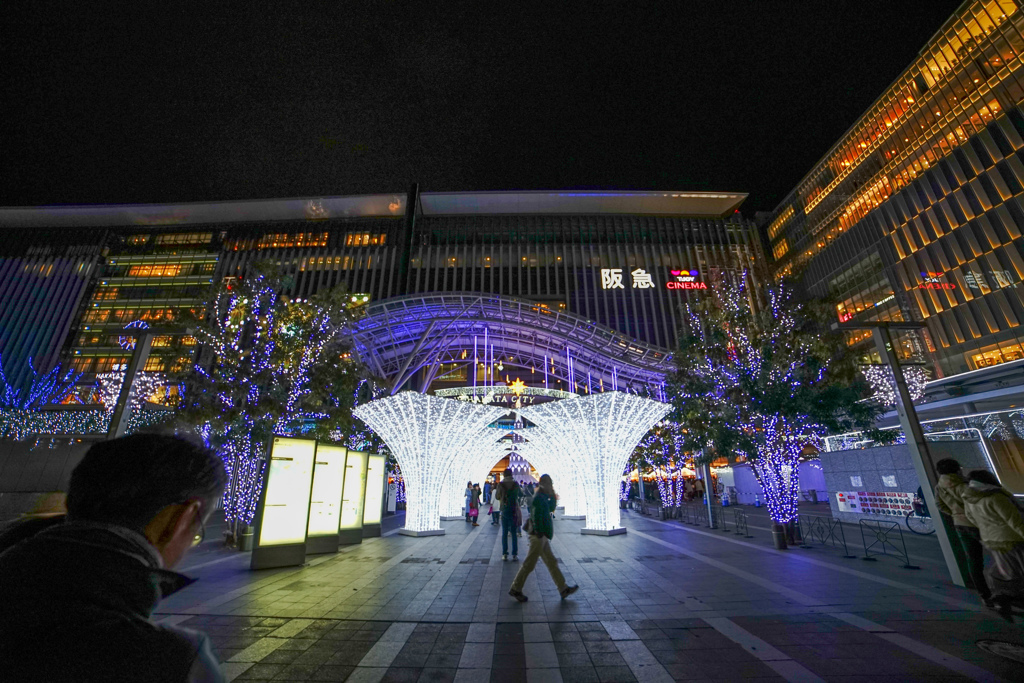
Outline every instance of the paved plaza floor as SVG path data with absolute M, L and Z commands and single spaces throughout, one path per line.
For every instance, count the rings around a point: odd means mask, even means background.
M 526 583 L 527 604 L 519 604 L 506 594 L 519 563 L 502 562 L 498 526 L 445 522 L 445 536 L 413 538 L 395 534 L 400 519 L 386 519 L 385 535 L 334 555 L 312 556 L 305 567 L 249 572 L 247 553 L 206 552 L 192 558 L 184 572 L 201 580 L 165 601 L 156 618 L 209 633 L 230 680 L 319 681 L 634 681 L 707 680 L 871 681 L 1024 680 L 1024 664 L 991 654 L 975 644 L 983 639 L 1024 643 L 1024 629 L 984 609 L 971 592 L 954 586 L 946 579 L 935 541 L 912 539 L 911 552 L 921 569 L 909 570 L 892 557 L 869 563 L 826 546 L 775 551 L 753 513 L 749 535 L 710 529 L 624 512 L 625 536 L 581 536 L 582 522 L 558 519 L 553 547 L 567 578 L 582 589 L 563 602 L 542 563 Z

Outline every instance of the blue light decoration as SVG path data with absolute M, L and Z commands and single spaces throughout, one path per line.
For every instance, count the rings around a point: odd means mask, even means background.
M 783 414 L 776 407 L 798 394 L 822 386 L 827 382 L 828 364 L 811 369 L 805 359 L 815 356 L 810 335 L 796 333 L 802 306 L 791 302 L 789 290 L 779 283 L 766 283 L 760 287 L 760 310 L 753 313 L 751 299 L 757 297 L 746 287 L 747 273 L 733 280 L 726 278 L 710 292 L 722 312 L 724 323 L 711 325 L 688 303 L 684 317 L 689 334 L 696 345 L 708 352 L 687 354 L 685 367 L 679 367 L 680 374 L 699 379 L 703 387 L 711 387 L 708 393 L 688 395 L 681 388 L 678 401 L 697 401 L 726 424 L 726 429 L 737 436 L 731 454 L 746 459 L 759 483 L 773 521 L 783 524 L 798 520 L 800 456 L 806 445 L 818 445 L 828 429 L 810 415 Z
M 230 480 L 222 503 L 228 523 L 251 524 L 258 504 L 266 462 L 266 446 L 272 436 L 295 436 L 311 430 L 327 414 L 303 409 L 302 401 L 311 391 L 311 372 L 325 363 L 348 333 L 349 314 L 341 307 L 300 299 L 289 301 L 279 296 L 276 280 L 256 272 L 231 287 L 220 290 L 206 308 L 211 312 L 208 326 L 195 330 L 197 342 L 212 352 L 213 365 L 194 364 L 197 394 L 187 400 L 211 404 L 221 412 L 195 429 L 209 446 L 216 449 L 224 461 Z M 301 314 L 303 325 L 296 325 L 287 315 Z M 307 338 L 298 339 L 303 330 L 309 331 Z
M 81 374 L 69 368 L 65 369 L 59 365 L 42 374 L 35 368 L 33 359 L 28 360 L 31 376 L 27 387 L 15 387 L 10 384 L 3 370 L 2 356 L 0 358 L 0 436 L 21 440 L 32 434 L 37 425 L 45 423 L 47 418 L 41 409 L 47 406 L 59 404 L 71 395 Z

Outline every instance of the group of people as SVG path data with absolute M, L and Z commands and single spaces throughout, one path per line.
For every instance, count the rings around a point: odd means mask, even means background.
M 1024 517 L 1011 495 L 1001 487 L 997 478 L 987 470 L 974 470 L 964 477 L 959 463 L 953 459 L 943 459 L 936 463 L 936 471 L 940 475 L 935 491 L 935 499 L 941 513 L 949 517 L 956 531 L 955 537 L 966 559 L 970 578 L 985 605 L 996 610 L 1007 621 L 1013 622 L 1013 606 L 1024 601 Z M 986 569 L 984 561 L 984 548 L 991 552 L 992 562 Z

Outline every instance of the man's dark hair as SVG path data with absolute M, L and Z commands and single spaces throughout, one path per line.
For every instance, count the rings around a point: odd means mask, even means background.
M 936 462 L 935 466 L 938 474 L 943 475 L 954 474 L 959 472 L 961 468 L 960 463 L 954 459 L 950 458 L 946 458 Z
M 968 477 L 970 481 L 978 481 L 982 483 L 994 486 L 1002 486 L 994 474 L 987 470 L 983 469 L 977 469 L 979 470 L 974 470 L 969 473 Z
M 222 461 L 213 451 L 178 437 L 152 434 L 138 434 L 94 444 L 72 472 L 67 498 L 68 519 L 75 521 L 96 521 L 120 525 L 141 531 L 162 508 L 195 499 L 211 501 L 222 495 L 227 481 L 227 475 Z

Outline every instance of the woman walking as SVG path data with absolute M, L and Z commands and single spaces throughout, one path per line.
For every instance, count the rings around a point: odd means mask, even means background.
M 992 553 L 994 564 L 984 571 L 992 593 L 991 598 L 1001 616 L 1008 621 L 1013 622 L 1012 607 L 1014 603 L 1024 597 L 1024 519 L 1008 493 L 1002 488 L 994 475 L 986 470 L 974 470 L 969 475 L 969 483 L 962 493 L 965 514 L 968 520 L 979 529 L 982 544 Z
M 529 537 L 529 548 L 526 557 L 511 586 L 509 594 L 520 602 L 525 602 L 529 599 L 521 592 L 526 580 L 535 567 L 538 559 L 542 559 L 549 571 L 563 600 L 578 590 L 578 585 L 568 586 L 550 547 L 550 541 L 553 536 L 553 526 L 552 517 L 557 505 L 557 498 L 551 477 L 545 473 L 541 478 L 530 508 L 530 516 L 526 526 Z

